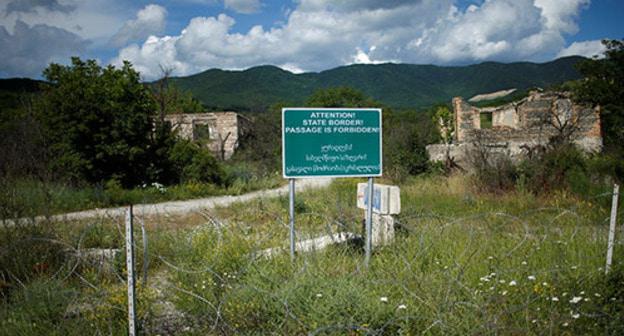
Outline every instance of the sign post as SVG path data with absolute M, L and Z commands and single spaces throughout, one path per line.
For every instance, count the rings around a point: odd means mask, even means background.
M 290 240 L 291 257 L 294 258 L 295 241 L 294 218 L 294 178 L 336 177 L 368 177 L 370 199 L 372 199 L 373 185 L 373 178 L 382 176 L 382 110 L 375 108 L 283 108 L 282 113 L 282 165 L 283 177 L 289 180 L 290 208 Z M 369 202 L 367 213 L 366 265 L 368 265 L 371 250 L 372 202 Z

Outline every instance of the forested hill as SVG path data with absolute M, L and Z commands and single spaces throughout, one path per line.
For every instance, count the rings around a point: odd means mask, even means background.
M 279 102 L 300 106 L 318 88 L 341 86 L 348 86 L 361 90 L 367 95 L 391 107 L 422 107 L 448 101 L 455 96 L 471 97 L 476 94 L 514 88 L 521 90 L 533 87 L 545 87 L 565 81 L 579 78 L 579 74 L 574 67 L 582 58 L 575 56 L 562 58 L 546 63 L 519 62 L 510 64 L 490 62 L 466 66 L 445 67 L 430 65 L 399 64 L 357 65 L 344 66 L 317 73 L 294 74 L 274 66 L 261 66 L 242 71 L 231 71 L 212 69 L 192 76 L 171 78 L 181 89 L 188 90 L 207 107 L 215 109 L 258 110 Z

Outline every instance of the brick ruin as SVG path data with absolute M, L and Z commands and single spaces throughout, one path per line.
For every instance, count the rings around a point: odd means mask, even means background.
M 250 121 L 246 118 L 234 112 L 211 112 L 209 113 L 181 114 L 172 114 L 165 117 L 167 121 L 171 122 L 173 129 L 177 131 L 177 135 L 181 138 L 205 144 L 216 157 L 222 160 L 226 160 L 231 158 L 239 144 L 239 140 L 250 128 Z
M 547 92 L 531 91 L 529 96 L 519 101 L 496 107 L 478 108 L 467 103 L 460 97 L 454 98 L 452 102 L 454 117 L 454 131 L 451 144 L 437 144 L 426 146 L 431 161 L 446 161 L 447 153 L 461 167 L 467 167 L 467 152 L 476 146 L 484 146 L 496 152 L 508 154 L 513 161 L 527 156 L 532 149 L 546 146 L 555 137 L 570 139 L 585 152 L 599 152 L 602 148 L 602 138 L 600 128 L 599 107 L 594 108 L 574 104 L 569 94 L 562 92 Z

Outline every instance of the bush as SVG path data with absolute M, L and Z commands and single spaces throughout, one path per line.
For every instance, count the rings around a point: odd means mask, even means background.
M 217 161 L 207 149 L 202 148 L 198 145 L 186 140 L 181 140 L 176 142 L 170 153 L 169 158 L 174 166 L 175 175 L 179 177 L 178 183 L 195 182 L 204 182 L 222 185 L 225 181 L 225 174 L 222 168 Z

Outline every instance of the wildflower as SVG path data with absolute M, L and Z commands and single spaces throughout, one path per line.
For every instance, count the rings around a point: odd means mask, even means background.
M 398 306 L 397 309 L 402 310 L 407 308 L 408 307 L 404 304 L 402 304 Z
M 528 280 L 535 281 L 536 279 L 536 277 L 532 275 L 529 275 L 528 278 Z
M 584 295 L 585 293 L 585 291 L 581 291 L 580 294 L 580 295 Z
M 589 302 L 590 300 L 590 298 L 585 298 L 584 300 L 585 302 Z
M 509 286 L 516 286 L 517 284 L 515 280 L 513 280 L 509 282 Z
M 577 266 L 572 266 L 571 268 L 572 270 L 576 270 L 577 268 Z
M 502 279 L 498 281 L 500 282 L 498 283 L 504 284 L 506 281 Z
M 542 285 L 544 286 L 548 286 L 548 283 L 547 282 L 543 282 Z
M 317 298 L 321 298 L 323 295 L 321 293 L 317 293 L 316 296 Z
M 580 316 L 580 314 L 578 313 L 574 314 L 571 314 L 571 317 L 575 319 L 578 319 Z
M 581 301 L 582 299 L 582 297 L 578 297 L 576 296 L 572 298 L 569 302 L 575 304 Z
M 602 296 L 598 293 L 595 293 L 594 296 L 596 297 L 600 297 Z
M 558 297 L 553 297 L 550 299 L 554 302 L 558 302 L 559 301 Z
M 534 324 L 537 323 L 537 319 L 534 319 L 530 322 Z
M 481 276 L 480 281 L 484 282 L 488 282 L 490 281 L 489 277 L 485 276 L 486 277 L 482 277 Z
M 488 256 L 487 258 L 488 260 L 492 260 L 495 258 L 492 256 Z
M 569 325 L 568 322 L 564 322 L 562 325 L 562 326 L 567 327 Z
M 381 296 L 380 301 L 385 303 L 388 302 L 388 298 L 386 297 L 382 297 Z
M 508 294 L 508 291 L 506 290 L 504 290 L 501 294 L 504 296 Z
M 526 261 L 522 261 L 521 265 L 522 264 L 523 265 L 527 265 L 527 262 Z

